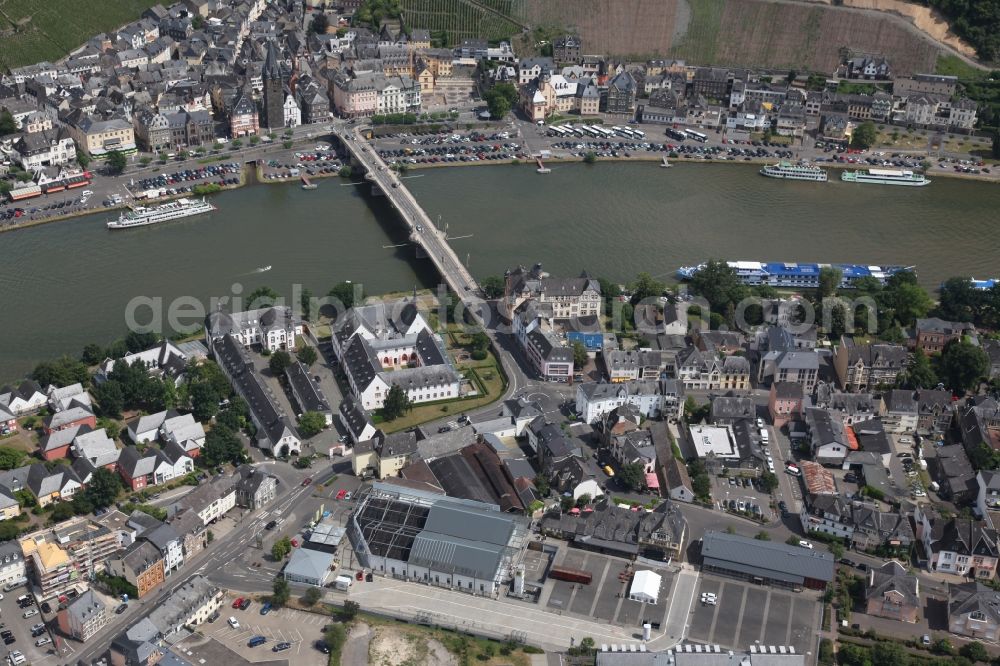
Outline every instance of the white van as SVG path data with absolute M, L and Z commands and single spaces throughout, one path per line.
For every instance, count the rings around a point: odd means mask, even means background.
M 766 444 L 769 440 L 769 433 L 767 429 L 762 427 L 759 431 L 761 439 Z
M 9 592 L 28 583 L 27 577 L 20 577 L 9 582 L 3 588 L 4 592 Z

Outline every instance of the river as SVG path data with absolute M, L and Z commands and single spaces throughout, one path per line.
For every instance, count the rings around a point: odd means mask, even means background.
M 677 267 L 717 256 L 731 259 L 913 264 L 927 289 L 955 273 L 994 278 L 1000 271 L 1000 187 L 941 177 L 925 188 L 806 183 L 762 179 L 749 165 L 682 164 L 666 170 L 653 163 L 607 163 L 598 165 L 553 164 L 551 173 L 542 176 L 526 166 L 466 167 L 417 171 L 405 181 L 432 218 L 448 224 L 454 247 L 477 277 L 502 273 L 506 267 L 540 261 L 552 274 L 578 274 L 581 270 L 623 281 L 644 270 L 668 280 Z M 388 248 L 406 238 L 386 204 L 337 179 L 318 181 L 319 189 L 305 193 L 295 184 L 248 187 L 215 196 L 219 210 L 206 216 L 136 230 L 109 232 L 104 227 L 110 213 L 64 221 L 0 235 L 0 310 L 5 314 L 0 333 L 0 379 L 22 376 L 39 360 L 78 352 L 87 342 L 107 343 L 125 333 L 125 306 L 136 295 L 167 300 L 184 295 L 201 300 L 232 294 L 235 283 L 246 293 L 263 284 L 290 295 L 293 282 L 320 295 L 342 279 L 364 283 L 367 294 L 435 285 L 434 271 L 407 247 Z

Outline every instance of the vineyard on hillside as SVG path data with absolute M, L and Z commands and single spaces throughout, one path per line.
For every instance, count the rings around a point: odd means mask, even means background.
M 45 60 L 54 61 L 63 57 L 97 34 L 113 30 L 138 18 L 144 10 L 157 3 L 157 0 L 102 0 L 84 3 L 79 0 L 0 0 L 0 71 Z M 80 11 L 81 4 L 86 4 L 86 11 Z
M 518 22 L 524 13 L 524 0 L 402 0 L 404 21 L 409 28 L 426 28 L 449 46 L 454 46 L 464 39 L 481 38 L 492 41 L 507 40 L 522 32 Z

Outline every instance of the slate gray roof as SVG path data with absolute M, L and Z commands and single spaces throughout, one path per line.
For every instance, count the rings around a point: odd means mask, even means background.
M 949 592 L 948 611 L 949 617 L 963 616 L 973 612 L 982 612 L 991 624 L 1000 623 L 1000 601 L 995 590 L 979 582 L 972 581 L 967 583 L 957 584 L 949 584 Z
M 125 446 L 120 453 L 118 463 L 120 468 L 131 478 L 153 474 L 158 460 L 155 449 L 147 449 L 144 453 L 139 451 L 137 447 L 133 446 Z
M 917 402 L 913 391 L 907 390 L 893 389 L 883 398 L 886 405 L 886 409 L 889 413 L 900 414 L 917 414 Z
M 717 532 L 708 532 L 703 536 L 702 555 L 705 566 L 714 566 L 791 583 L 800 583 L 806 578 L 830 582 L 834 577 L 834 559 L 831 553 L 774 542 L 767 542 L 737 535 Z
M 90 432 L 89 426 L 74 426 L 61 430 L 57 430 L 46 436 L 42 439 L 40 448 L 44 452 L 51 451 L 72 444 L 75 437 L 81 432 Z
M 902 565 L 895 561 L 891 561 L 876 569 L 870 569 L 865 592 L 867 599 L 884 596 L 887 592 L 894 591 L 900 593 L 908 605 L 920 606 L 918 591 L 919 587 L 917 578 L 908 572 Z
M 328 401 L 316 382 L 311 378 L 305 365 L 299 361 L 294 361 L 285 371 L 286 379 L 291 387 L 299 407 L 303 413 L 308 412 L 330 413 L 332 411 Z

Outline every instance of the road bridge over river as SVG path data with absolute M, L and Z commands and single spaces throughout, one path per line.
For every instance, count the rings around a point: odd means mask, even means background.
M 433 263 L 449 288 L 468 306 L 477 306 L 471 309 L 478 310 L 483 301 L 478 284 L 450 246 L 445 232 L 436 227 L 399 177 L 366 141 L 361 128 L 350 128 L 334 125 L 333 132 L 345 149 L 365 171 L 365 178 L 385 196 L 397 211 L 410 232 L 410 240 L 421 248 L 426 255 Z

